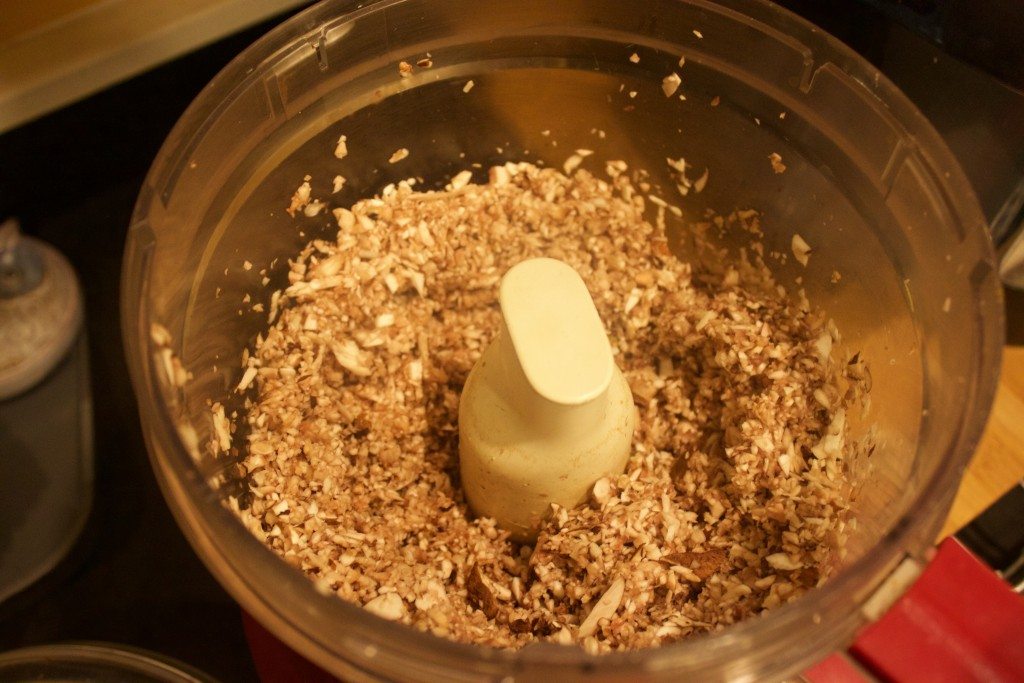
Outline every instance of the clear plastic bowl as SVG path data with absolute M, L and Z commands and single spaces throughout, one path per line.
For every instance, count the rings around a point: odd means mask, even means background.
M 0 653 L 0 681 L 29 681 L 63 683 L 215 683 L 214 679 L 182 663 L 165 656 L 135 648 L 97 643 L 84 642 L 36 646 Z
M 142 189 L 130 229 L 123 278 L 123 320 L 133 378 L 152 461 L 170 506 L 200 557 L 245 609 L 286 643 L 327 670 L 352 680 L 369 678 L 475 680 L 504 678 L 757 679 L 785 676 L 846 644 L 900 586 L 886 580 L 897 566 L 924 563 L 982 429 L 996 384 L 1002 341 L 1002 305 L 992 246 L 974 195 L 947 147 L 921 114 L 874 68 L 828 35 L 775 5 L 748 0 L 571 1 L 387 0 L 366 6 L 331 0 L 299 14 L 246 50 L 198 96 L 166 141 Z M 872 411 L 857 429 L 874 425 L 878 446 L 857 509 L 860 522 L 841 570 L 830 582 L 791 604 L 722 631 L 657 649 L 593 657 L 576 648 L 540 645 L 513 652 L 457 644 L 383 620 L 315 589 L 312 582 L 256 541 L 223 504 L 223 497 L 244 493 L 239 483 L 210 485 L 231 463 L 189 453 L 210 436 L 209 400 L 231 403 L 241 352 L 267 324 L 265 314 L 237 313 L 244 293 L 263 298 L 285 282 L 286 259 L 312 237 L 335 235 L 328 221 L 292 221 L 282 210 L 304 174 L 312 174 L 316 196 L 329 196 L 329 179 L 340 171 L 349 181 L 335 203 L 350 203 L 410 174 L 437 185 L 470 164 L 523 159 L 559 164 L 579 146 L 597 150 L 589 163 L 620 157 L 670 188 L 664 158 L 683 156 L 697 168 L 710 167 L 708 189 L 681 202 L 687 217 L 751 207 L 764 212 L 766 251 L 787 252 L 795 230 L 815 249 L 806 271 L 791 262 L 777 270 L 783 283 L 802 275 L 809 299 L 833 315 L 848 349 L 860 351 L 873 372 Z M 166 379 L 167 348 L 194 376 L 181 387 Z M 661 80 L 675 70 L 687 100 L 662 94 Z M 399 79 L 398 61 L 414 63 L 430 53 L 433 65 Z M 339 133 L 348 134 L 350 155 L 340 163 L 331 154 Z M 769 154 L 781 154 L 786 173 L 770 173 Z M 675 226 L 679 254 L 689 256 L 685 230 Z M 412 152 L 401 165 L 386 161 L 401 146 Z M 150 335 L 155 322 L 169 330 L 171 341 Z M 263 267 L 269 267 L 270 286 L 258 283 Z

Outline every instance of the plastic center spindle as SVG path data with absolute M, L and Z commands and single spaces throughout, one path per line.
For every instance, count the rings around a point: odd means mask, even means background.
M 503 327 L 471 372 L 460 399 L 460 474 L 467 501 L 476 514 L 492 517 L 518 541 L 532 541 L 554 504 L 570 508 L 584 501 L 594 483 L 602 477 L 621 474 L 628 458 L 635 424 L 635 411 L 629 386 L 615 362 L 604 327 L 583 280 L 568 264 L 548 257 L 521 262 L 507 272 L 501 283 L 500 300 Z

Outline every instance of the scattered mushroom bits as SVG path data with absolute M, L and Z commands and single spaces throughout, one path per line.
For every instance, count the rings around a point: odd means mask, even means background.
M 702 192 L 706 185 L 709 178 L 709 174 L 710 170 L 706 168 L 701 176 L 696 179 L 693 183 L 693 188 L 696 193 Z
M 326 204 L 318 200 L 313 200 L 306 205 L 303 209 L 303 214 L 307 217 L 315 217 L 325 208 Z
M 812 250 L 806 241 L 798 234 L 794 234 L 791 241 L 791 247 L 795 258 L 801 265 L 806 267 L 809 261 L 809 255 L 811 254 Z
M 566 175 L 571 175 L 580 165 L 586 157 L 593 154 L 593 150 L 583 149 L 577 149 L 574 154 L 567 158 L 563 165 L 563 169 Z
M 676 91 L 681 83 L 681 80 L 677 73 L 672 73 L 664 78 L 662 82 L 662 89 L 666 97 L 671 97 Z
M 298 211 L 302 210 L 310 201 L 311 197 L 311 187 L 310 183 L 311 177 L 307 175 L 296 190 L 291 199 L 290 204 L 286 211 L 290 215 L 294 217 Z
M 270 326 L 245 353 L 236 388 L 246 399 L 234 425 L 219 402 L 212 407 L 212 453 L 240 449 L 247 493 L 230 503 L 253 535 L 314 580 L 319 590 L 364 607 L 369 613 L 462 642 L 514 649 L 539 640 L 578 645 L 593 653 L 655 646 L 714 630 L 791 601 L 826 579 L 843 548 L 852 486 L 849 463 L 860 451 L 847 432 L 846 412 L 858 401 L 863 362 L 833 361 L 838 334 L 822 314 L 783 296 L 764 264 L 748 255 L 710 270 L 682 261 L 668 250 L 664 209 L 622 161 L 607 161 L 600 177 L 579 165 L 591 151 L 580 149 L 566 163 L 565 173 L 520 162 L 492 167 L 486 184 L 474 184 L 469 169 L 453 177 L 444 191 L 417 191 L 405 180 L 347 208 L 333 208 L 338 237 L 313 240 L 289 262 L 288 286 L 270 296 Z M 534 546 L 514 545 L 491 519 L 472 516 L 450 472 L 457 470 L 458 396 L 468 373 L 501 326 L 497 286 L 508 267 L 541 254 L 566 260 L 587 283 L 634 397 L 639 420 L 626 472 L 596 481 L 586 503 L 570 510 L 553 505 Z M 758 216 L 751 210 L 690 225 L 694 236 L 736 227 L 756 236 Z

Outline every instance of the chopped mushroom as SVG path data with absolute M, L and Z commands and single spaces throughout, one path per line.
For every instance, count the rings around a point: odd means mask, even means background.
M 270 324 L 243 353 L 238 374 L 253 374 L 242 397 L 226 386 L 240 404 L 237 412 L 210 405 L 203 456 L 245 469 L 243 494 L 224 498 L 255 538 L 310 577 L 322 591 L 421 630 L 466 643 L 513 650 L 538 641 L 574 643 L 593 653 L 653 647 L 689 638 L 794 601 L 828 578 L 844 549 L 848 526 L 859 439 L 849 438 L 845 412 L 860 406 L 848 389 L 871 383 L 865 361 L 850 364 L 829 358 L 839 335 L 818 311 L 779 292 L 767 270 L 740 253 L 723 272 L 679 259 L 669 247 L 666 213 L 680 214 L 663 199 L 672 188 L 657 181 L 664 176 L 693 194 L 703 183 L 683 158 L 649 176 L 619 160 L 604 158 L 589 172 L 511 163 L 454 174 L 448 190 L 414 190 L 409 180 L 384 181 L 380 193 L 331 210 L 339 226 L 335 235 L 318 232 L 283 270 L 275 269 L 266 307 Z M 625 470 L 594 482 L 586 506 L 552 507 L 534 547 L 522 552 L 492 520 L 472 515 L 448 469 L 457 459 L 458 397 L 467 373 L 493 338 L 501 274 L 533 253 L 565 258 L 580 270 L 608 327 L 609 342 L 636 403 L 638 428 Z M 733 230 L 763 240 L 758 212 L 739 210 L 728 215 L 689 216 L 695 241 Z M 230 447 L 234 428 L 242 440 Z
M 795 233 L 792 238 L 791 243 L 791 248 L 795 258 L 802 265 L 806 267 L 809 260 L 809 256 L 812 252 L 811 248 L 805 240 L 800 235 Z
M 681 82 L 681 80 L 677 73 L 674 72 L 664 78 L 662 82 L 662 89 L 666 97 L 671 97 L 677 90 Z
M 595 605 L 587 617 L 580 626 L 579 633 L 579 638 L 585 638 L 595 633 L 601 620 L 611 618 L 619 608 L 623 597 L 625 584 L 623 578 L 617 578 L 609 587 Z
M 311 186 L 309 182 L 310 177 L 306 176 L 305 180 L 297 189 L 293 195 L 289 207 L 285 210 L 290 216 L 294 217 L 298 211 L 302 209 L 309 203 L 311 195 Z
M 693 188 L 696 193 L 702 192 L 705 187 L 709 177 L 709 169 L 705 169 L 704 173 L 697 179 L 693 183 Z

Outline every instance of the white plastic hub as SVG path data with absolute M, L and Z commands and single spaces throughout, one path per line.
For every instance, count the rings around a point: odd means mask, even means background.
M 629 386 L 616 365 L 603 324 L 581 277 L 568 265 L 555 259 L 541 258 L 521 262 L 508 271 L 502 281 L 500 294 L 503 328 L 469 375 L 460 402 L 460 473 L 467 500 L 476 514 L 493 517 L 519 541 L 532 541 L 553 503 L 569 508 L 585 500 L 595 480 L 624 471 L 635 425 L 635 411 Z

